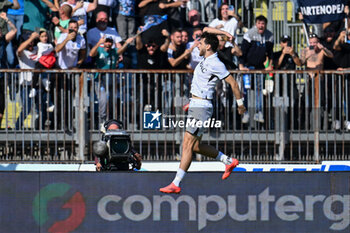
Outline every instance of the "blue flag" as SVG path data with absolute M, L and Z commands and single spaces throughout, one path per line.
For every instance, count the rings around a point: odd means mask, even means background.
M 167 20 L 167 15 L 162 16 L 158 15 L 146 15 L 144 19 L 145 24 L 142 29 L 142 33 L 143 32 L 154 26 L 158 25 Z
M 344 10 L 346 0 L 331 0 L 333 1 L 325 0 L 298 0 L 301 12 L 303 16 L 305 24 L 306 23 L 320 23 L 336 21 L 341 20 L 345 17 Z

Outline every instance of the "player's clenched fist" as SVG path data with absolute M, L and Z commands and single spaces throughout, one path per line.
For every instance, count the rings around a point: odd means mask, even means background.
M 238 105 L 238 113 L 241 115 L 245 113 L 246 111 L 246 109 L 244 105 L 240 105 L 239 107 Z

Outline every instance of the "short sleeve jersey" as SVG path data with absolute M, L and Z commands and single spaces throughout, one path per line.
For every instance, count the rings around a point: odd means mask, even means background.
M 191 88 L 191 94 L 204 99 L 213 99 L 213 94 L 215 90 L 216 83 L 218 80 L 222 80 L 228 77 L 230 74 L 223 63 L 219 59 L 216 52 L 208 57 L 203 59 L 196 67 L 194 71 L 194 75 Z

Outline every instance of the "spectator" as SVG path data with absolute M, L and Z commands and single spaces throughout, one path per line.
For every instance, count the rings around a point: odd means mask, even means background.
M 197 9 L 193 9 L 188 12 L 188 26 L 189 26 L 193 28 L 198 28 L 198 27 L 202 29 L 206 26 L 205 24 L 201 23 L 201 16 Z
M 335 33 L 336 34 L 334 29 L 332 26 L 328 26 L 330 27 L 325 28 L 324 32 L 324 36 L 322 42 L 323 46 L 333 53 L 334 55 L 334 48 L 333 50 L 335 40 L 338 39 L 335 37 Z M 325 56 L 324 59 L 324 70 L 336 70 L 338 67 L 333 58 L 334 57 L 329 57 Z
M 35 69 L 40 69 L 53 68 L 55 65 L 56 57 L 55 59 L 54 49 L 53 45 L 50 43 L 48 43 L 48 34 L 46 30 L 41 30 L 39 33 L 39 41 L 37 44 L 38 51 L 35 60 L 37 61 L 35 65 Z M 32 84 L 32 88 L 29 94 L 29 97 L 32 98 L 36 95 L 36 91 L 39 87 L 39 75 L 37 72 L 33 77 Z M 47 79 L 43 80 L 42 79 L 44 86 L 45 90 L 48 92 L 50 89 L 50 81 Z M 45 58 L 43 57 L 50 59 L 50 64 L 40 58 Z
M 77 68 L 81 66 L 85 58 L 86 54 L 86 44 L 85 40 L 78 32 L 78 22 L 72 19 L 69 23 L 68 28 L 68 33 L 62 33 L 58 39 L 57 44 L 55 50 L 57 54 L 58 58 L 58 66 L 62 69 L 68 69 Z M 67 108 L 68 104 L 68 93 L 71 87 L 71 79 L 68 78 L 64 79 L 63 75 L 57 75 L 58 80 L 55 82 L 59 84 L 57 88 L 62 94 L 63 89 L 63 103 L 60 97 L 58 100 L 57 109 L 62 109 Z M 66 111 L 61 114 L 58 114 L 57 119 L 58 123 L 58 127 L 68 132 L 68 122 L 72 122 L 68 117 L 68 111 Z M 66 84 L 64 83 L 66 80 Z
M 199 50 L 197 46 L 198 46 L 200 39 L 203 33 L 201 28 L 195 28 L 194 30 L 193 28 L 193 32 L 192 39 L 194 40 L 188 43 L 187 44 L 186 49 L 191 49 L 189 48 L 193 47 L 193 49 L 191 53 L 189 65 L 190 65 L 190 68 L 194 70 L 195 68 L 198 64 L 203 58 L 203 57 L 199 55 Z
M 55 50 L 58 56 L 58 63 L 61 69 L 68 69 L 80 66 L 83 62 L 85 58 L 86 52 L 86 44 L 85 40 L 82 36 L 78 34 L 78 22 L 72 19 L 69 23 L 68 29 L 69 33 L 62 33 L 57 41 L 57 45 Z
M 296 54 L 293 47 L 291 44 L 291 38 L 287 35 L 283 35 L 280 40 L 280 42 L 281 50 L 273 54 L 274 62 L 274 68 L 280 70 L 295 70 L 297 66 L 301 66 L 301 62 L 299 58 L 297 52 Z
M 126 40 L 126 41 L 120 49 L 112 48 L 114 42 L 112 38 L 103 36 L 93 48 L 91 49 L 90 54 L 91 57 L 97 57 L 96 62 L 96 68 L 101 69 L 114 69 L 118 68 L 118 58 L 120 54 L 122 54 L 130 43 L 132 43 L 135 38 L 136 37 L 132 37 Z M 104 72 L 101 76 L 102 77 L 99 83 L 95 82 L 95 92 L 97 96 L 99 104 L 99 120 L 102 124 L 102 122 L 106 121 L 107 117 L 107 104 L 106 81 L 106 77 Z M 95 81 L 98 81 L 98 72 L 95 76 Z M 100 46 L 103 45 L 103 47 Z
M 68 1 L 62 3 L 62 5 L 68 4 L 69 5 L 73 8 L 73 14 L 72 19 L 77 21 L 78 22 L 80 20 L 84 20 L 84 23 L 80 26 L 79 27 L 79 33 L 82 34 L 86 33 L 87 29 L 87 21 L 88 23 L 87 17 L 87 13 L 91 12 L 95 10 L 97 6 L 97 0 L 93 0 L 93 2 L 83 1 L 73 0 L 66 0 Z
M 13 3 L 12 7 L 7 10 L 7 16 L 10 21 L 16 26 L 17 32 L 16 36 L 14 39 L 14 41 L 10 41 L 7 46 L 6 48 L 7 60 L 9 68 L 14 68 L 15 66 L 15 55 L 14 46 L 18 41 L 20 37 L 21 33 L 21 29 L 23 24 L 24 6 L 24 4 L 23 0 L 11 0 L 9 1 Z
M 210 23 L 209 26 L 214 28 L 223 30 L 229 33 L 235 37 L 236 39 L 236 34 L 237 28 L 241 28 L 242 27 L 242 23 L 239 16 L 235 13 L 234 9 L 229 9 L 229 5 L 227 3 L 223 3 L 219 8 L 218 12 L 219 16 Z M 231 46 L 229 42 L 227 44 L 226 42 L 226 47 Z M 234 42 L 238 43 L 237 40 Z
M 339 67 L 337 70 L 341 71 L 348 70 L 350 69 L 350 33 L 349 27 L 347 30 L 343 30 L 339 35 L 336 40 L 334 44 L 334 49 L 336 52 L 335 58 Z M 344 124 L 344 126 L 346 130 L 350 130 L 350 112 L 349 105 L 347 102 L 345 105 L 347 110 L 346 117 Z M 336 129 L 340 129 L 340 125 L 339 116 L 341 116 L 344 114 L 339 114 L 339 110 L 344 110 L 344 108 L 337 107 L 336 112 L 336 119 L 337 119 L 335 123 Z M 342 97 L 341 99 L 350 100 L 350 94 L 348 93 L 347 92 L 348 96 L 346 97 Z M 336 98 L 335 102 L 337 102 L 339 107 L 344 105 L 338 101 L 340 100 Z M 345 74 L 344 78 L 348 79 L 350 75 L 346 74 Z M 342 91 L 338 90 L 336 90 L 341 92 L 343 96 L 347 94 Z M 337 88 L 338 84 L 334 86 Z
M 324 64 L 324 58 L 326 57 L 333 58 L 333 53 L 330 51 L 320 43 L 319 39 L 316 34 L 309 34 L 309 47 L 302 50 L 301 55 L 301 63 L 306 66 L 306 70 L 323 70 Z M 312 95 L 314 99 L 310 98 L 309 99 L 314 101 L 313 106 L 316 110 L 320 105 L 320 100 L 318 99 L 319 93 L 318 94 L 319 89 L 317 88 L 319 84 L 316 81 L 314 85 L 315 89 L 312 91 L 313 86 L 312 85 L 311 79 L 318 80 L 317 77 L 318 73 L 309 72 L 310 79 L 308 80 L 310 84 L 308 86 L 309 88 L 308 93 Z M 321 91 L 321 101 L 325 101 L 325 92 Z M 324 79 L 321 80 L 322 86 L 324 86 Z M 334 128 L 338 128 L 335 122 L 334 124 Z M 311 94 L 314 93 L 314 95 Z
M 301 63 L 306 66 L 306 69 L 313 69 L 322 70 L 324 65 L 324 58 L 326 57 L 333 58 L 333 53 L 330 51 L 319 42 L 319 37 L 315 34 L 310 34 L 309 36 L 309 40 L 310 46 L 302 50 L 301 57 Z
M 0 16 L 0 69 L 6 69 L 7 67 L 5 59 L 6 57 L 6 46 L 11 40 L 15 38 L 17 31 L 17 30 L 13 23 L 8 19 L 6 13 L 1 11 Z M 0 128 L 1 126 L 1 121 L 5 107 L 5 80 L 3 72 L 0 72 Z M 11 29 L 5 34 L 3 34 L 4 30 L 5 32 L 8 26 Z
M 247 31 L 244 35 L 242 45 L 241 47 L 242 51 L 242 55 L 239 59 L 239 69 L 242 71 L 246 71 L 254 69 L 259 69 L 272 70 L 273 43 L 273 35 L 270 31 L 266 29 L 267 23 L 267 19 L 261 15 L 255 18 L 255 26 Z M 264 123 L 264 119 L 262 111 L 262 84 L 263 76 L 258 74 L 254 78 L 255 83 L 256 93 L 256 113 L 254 116 L 254 120 Z M 249 113 L 246 112 L 243 117 L 242 122 L 247 124 L 249 120 Z M 269 65 L 266 69 L 264 64 L 267 57 L 269 60 Z M 244 85 L 244 94 L 247 94 L 248 85 Z M 248 103 L 248 98 L 247 95 L 244 101 L 247 109 Z
M 162 31 L 162 36 L 165 37 L 164 43 L 160 45 L 156 41 L 151 38 L 143 44 L 140 34 L 136 37 L 136 47 L 138 54 L 138 69 L 168 69 L 169 67 L 167 56 L 167 50 L 170 43 L 169 32 L 164 29 Z M 144 88 L 143 93 L 143 97 L 142 101 L 143 105 L 147 106 L 155 106 L 155 99 L 158 98 L 160 104 L 161 96 L 161 92 L 159 89 L 164 88 L 159 86 L 155 86 L 154 82 L 148 82 L 149 78 L 154 78 L 156 74 L 152 73 L 141 74 L 143 85 L 143 87 L 148 87 L 150 84 L 149 88 Z M 156 88 L 158 88 L 158 96 L 156 96 Z
M 119 13 L 117 17 L 117 25 L 118 31 L 122 39 L 122 40 L 126 40 L 127 38 L 132 37 L 135 35 L 136 25 L 135 13 L 136 9 L 135 10 L 136 6 L 135 0 L 118 0 L 119 2 Z
M 35 59 L 37 55 L 37 48 L 34 44 L 34 42 L 40 35 L 36 32 L 31 33 L 27 33 L 23 34 L 23 38 L 24 42 L 18 47 L 17 53 L 20 69 L 34 69 L 36 63 Z M 20 72 L 20 78 L 19 82 L 20 86 L 20 94 L 22 101 L 22 110 L 18 119 L 16 123 L 16 129 L 20 129 L 20 123 L 23 126 L 24 121 L 28 115 L 31 110 L 33 106 L 32 98 L 29 98 L 29 93 L 28 88 L 32 82 L 32 76 L 33 76 L 32 72 Z
M 197 9 L 193 9 L 188 12 L 188 20 L 185 25 L 186 30 L 190 36 L 192 36 L 194 32 L 194 29 L 198 28 L 202 30 L 206 25 L 202 23 L 201 22 L 201 18 L 200 14 Z M 192 40 L 192 38 L 189 39 Z
M 280 44 L 281 50 L 276 52 L 273 55 L 274 63 L 274 69 L 281 70 L 295 70 L 297 66 L 301 66 L 301 62 L 299 58 L 292 45 L 290 36 L 286 35 L 283 35 L 280 40 Z M 299 83 L 295 87 L 293 82 L 289 81 L 292 79 L 292 76 L 288 74 L 287 84 L 288 88 L 287 89 L 289 98 L 290 97 L 294 96 L 294 100 L 289 101 L 292 105 L 292 112 L 288 112 L 289 116 L 288 117 L 290 123 L 294 118 L 294 122 L 295 128 L 299 123 L 300 127 L 304 125 L 305 119 L 305 114 L 299 110 L 299 100 L 302 105 L 304 100 L 304 95 L 302 95 L 304 91 L 304 87 Z M 291 83 L 292 83 L 292 89 L 295 95 L 291 95 L 291 86 L 290 88 Z M 295 117 L 291 119 L 293 113 Z M 283 96 L 283 93 L 278 93 L 282 96 Z M 288 127 L 292 124 L 288 124 L 286 126 Z M 279 80 L 284 81 L 283 78 Z M 301 79 L 296 79 L 299 80 Z
M 88 44 L 90 48 L 94 47 L 100 39 L 104 36 L 105 36 L 105 38 L 111 37 L 115 43 L 115 44 L 112 45 L 112 48 L 121 48 L 121 44 L 120 43 L 122 40 L 118 33 L 114 28 L 108 27 L 108 20 L 107 13 L 103 11 L 101 11 L 97 14 L 96 21 L 96 27 L 89 30 L 87 34 L 87 38 Z
M 219 39 L 218 54 L 219 59 L 225 64 L 226 68 L 226 69 L 230 70 L 237 69 L 236 63 L 235 65 L 233 61 L 234 60 L 234 56 L 238 57 L 242 56 L 242 52 L 238 45 L 233 40 L 232 43 L 235 46 L 233 47 L 225 47 L 225 45 L 228 41 L 228 39 L 226 36 L 220 35 L 219 34 L 218 39 Z
M 175 29 L 171 35 L 171 42 L 168 49 L 168 59 L 169 63 L 173 69 L 185 69 L 189 68 L 188 66 L 189 60 L 190 50 L 186 50 L 186 46 L 182 42 L 182 36 L 181 31 L 177 29 L 176 31 Z
M 138 68 L 141 69 L 164 69 L 169 67 L 167 61 L 167 54 L 166 54 L 168 47 L 170 43 L 169 33 L 164 29 L 163 28 L 162 33 L 162 34 L 165 38 L 164 42 L 160 47 L 154 40 L 150 40 L 145 44 L 144 45 L 139 34 L 136 38 L 136 48 L 138 52 Z
M 59 20 L 57 17 L 53 17 L 52 21 L 55 26 L 55 30 L 54 34 L 55 40 L 55 45 L 57 41 L 61 34 L 62 33 L 68 33 L 68 28 L 69 22 L 71 18 L 72 14 L 72 8 L 71 6 L 66 4 L 67 5 L 62 5 L 59 9 Z

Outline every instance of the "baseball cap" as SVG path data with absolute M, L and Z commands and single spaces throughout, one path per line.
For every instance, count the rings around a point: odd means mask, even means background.
M 291 41 L 291 40 L 290 36 L 286 35 L 283 35 L 280 40 L 283 42 L 290 41 Z

